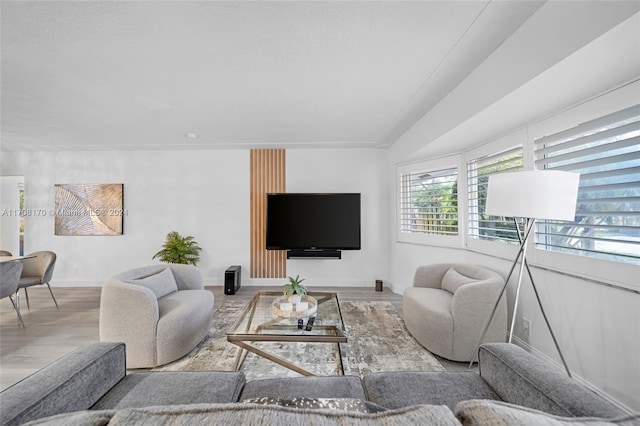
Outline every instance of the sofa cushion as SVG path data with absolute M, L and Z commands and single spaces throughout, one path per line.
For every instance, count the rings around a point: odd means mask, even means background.
M 266 425 L 321 425 L 325 426 L 340 425 L 363 425 L 380 424 L 404 426 L 409 425 L 459 426 L 460 424 L 450 410 L 443 406 L 417 406 L 378 413 L 357 413 L 322 409 L 316 410 L 274 406 L 265 406 L 250 404 L 203 404 L 190 405 L 192 406 L 156 407 L 120 410 L 111 420 L 110 425 L 164 424 L 195 425 L 200 424 L 245 425 L 259 424 Z
M 453 346 L 454 324 L 452 310 L 453 295 L 445 290 L 433 288 L 410 287 L 404 290 L 403 305 L 403 316 L 407 328 L 414 338 L 434 354 L 451 354 Z
M 533 426 L 577 426 L 581 425 L 588 426 L 637 426 L 640 422 L 640 414 L 627 415 L 613 419 L 608 419 L 589 417 L 562 417 L 553 415 L 540 411 L 502 402 L 472 400 L 459 403 L 455 410 L 457 417 L 464 426 L 476 426 L 501 424 L 506 425 Z
M 314 376 L 310 377 L 276 378 L 272 379 L 253 380 L 247 383 L 242 391 L 240 398 L 242 400 L 264 397 L 293 398 L 349 398 L 366 400 L 365 394 L 360 377 L 354 376 Z
M 155 371 L 149 372 L 132 373 L 128 375 L 115 386 L 91 408 L 95 410 L 114 409 L 160 405 L 174 405 L 194 403 L 225 403 L 237 401 L 245 381 L 245 375 L 240 372 L 188 372 L 180 371 L 164 372 Z
M 607 401 L 574 379 L 568 377 L 565 372 L 547 365 L 537 358 L 516 345 L 503 343 L 482 344 L 479 354 L 480 375 L 504 401 L 523 406 L 562 416 L 573 416 L 578 417 L 591 416 L 611 418 L 625 414 L 622 410 Z
M 263 405 L 274 405 L 288 407 L 312 409 L 327 409 L 345 411 L 367 413 L 373 413 L 386 411 L 383 407 L 368 401 L 350 398 L 289 398 L 267 397 L 255 398 L 241 401 L 245 403 Z
M 425 312 L 431 312 L 432 318 L 429 320 L 434 320 L 444 324 L 448 324 L 453 325 L 453 319 L 451 309 L 453 299 L 453 295 L 449 292 L 445 290 L 432 288 L 411 287 L 404 290 L 403 304 L 409 302 L 415 307 L 411 311 L 412 315 L 421 315 Z M 407 315 L 406 309 L 404 309 L 404 315 Z
M 168 268 L 165 268 L 157 272 L 137 279 L 125 280 L 128 283 L 142 286 L 150 289 L 155 294 L 158 299 L 174 292 L 179 291 L 172 271 Z
M 368 400 L 386 408 L 391 409 L 420 404 L 446 405 L 453 410 L 460 401 L 471 399 L 500 399 L 476 372 L 381 372 L 368 374 L 363 378 L 363 382 Z
M 454 267 L 450 267 L 447 271 L 444 276 L 442 282 L 442 289 L 449 291 L 451 293 L 455 293 L 460 286 L 467 284 L 478 281 L 476 279 L 469 277 L 459 273 Z

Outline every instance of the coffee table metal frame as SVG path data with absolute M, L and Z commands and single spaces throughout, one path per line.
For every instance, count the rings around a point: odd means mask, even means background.
M 309 295 L 317 299 L 318 309 L 315 315 L 317 319 L 311 331 L 297 330 L 297 318 L 284 319 L 271 313 L 271 318 L 261 323 L 255 324 L 258 307 L 265 309 L 265 300 L 270 301 L 283 294 L 281 292 L 267 291 L 257 292 L 238 318 L 227 332 L 227 340 L 243 349 L 236 358 L 235 369 L 240 370 L 248 351 L 306 376 L 314 376 L 315 374 L 281 357 L 257 347 L 252 343 L 262 341 L 287 342 L 332 343 L 337 344 L 340 374 L 344 374 L 340 344 L 348 342 L 344 332 L 344 325 L 338 299 L 336 293 L 322 292 L 309 292 Z M 333 300 L 335 302 L 337 310 L 336 324 L 322 324 L 323 310 L 322 305 Z M 246 320 L 243 331 L 238 331 Z

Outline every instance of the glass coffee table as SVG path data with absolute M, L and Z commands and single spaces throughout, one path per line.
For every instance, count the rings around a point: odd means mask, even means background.
M 227 340 L 243 349 L 238 355 L 235 366 L 236 370 L 240 369 L 248 351 L 306 376 L 316 375 L 289 361 L 254 345 L 255 342 L 293 342 L 326 343 L 336 344 L 338 350 L 339 372 L 344 373 L 339 343 L 346 343 L 347 339 L 338 299 L 336 293 L 322 292 L 311 292 L 307 293 L 317 301 L 317 311 L 310 316 L 303 318 L 293 317 L 289 318 L 276 315 L 273 308 L 273 303 L 276 298 L 282 296 L 282 292 L 262 291 L 255 295 L 232 326 L 227 332 Z M 313 324 L 309 330 L 308 323 L 313 317 Z M 301 320 L 303 326 L 299 329 L 299 320 Z

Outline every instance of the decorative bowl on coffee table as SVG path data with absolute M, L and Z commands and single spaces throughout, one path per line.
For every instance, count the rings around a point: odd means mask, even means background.
M 272 308 L 272 312 L 279 317 L 288 318 L 306 318 L 317 312 L 317 300 L 311 296 L 306 296 L 301 299 L 300 303 L 291 303 L 287 296 L 280 296 L 273 301 Z

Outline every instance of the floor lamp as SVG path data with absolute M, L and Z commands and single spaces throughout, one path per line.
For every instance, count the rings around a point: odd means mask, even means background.
M 570 221 L 574 221 L 579 180 L 580 176 L 576 173 L 561 171 L 525 171 L 521 172 L 495 174 L 489 177 L 485 213 L 494 216 L 513 217 L 520 244 L 519 249 L 487 324 L 471 357 L 471 368 L 475 356 L 485 336 L 510 279 L 520 259 L 520 267 L 508 342 L 512 342 L 519 297 L 524 271 L 526 269 L 539 306 L 554 343 L 569 377 L 571 374 L 557 341 L 545 312 L 526 258 L 528 238 L 532 233 L 536 219 Z M 520 228 L 517 218 L 524 218 L 524 229 Z

